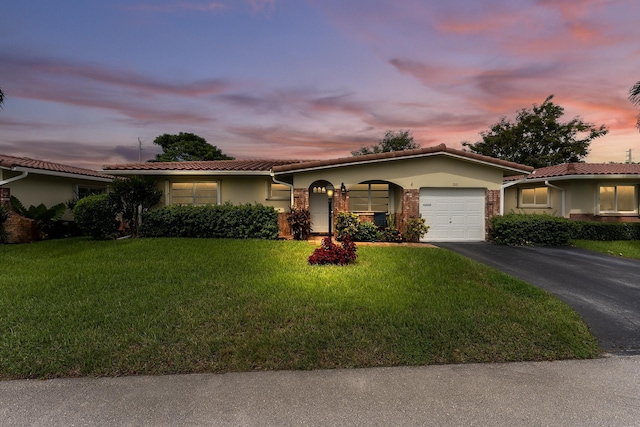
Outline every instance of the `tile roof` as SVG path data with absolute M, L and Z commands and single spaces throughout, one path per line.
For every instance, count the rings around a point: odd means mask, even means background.
M 522 172 L 529 172 L 534 171 L 532 167 L 510 162 L 457 149 L 450 148 L 443 144 L 440 145 L 410 150 L 383 153 L 316 161 L 310 161 L 298 163 L 294 163 L 273 167 L 274 172 L 279 173 L 301 170 L 322 168 L 341 165 L 345 165 L 357 163 L 364 163 L 423 156 L 432 154 L 443 153 L 488 163 L 498 166 L 513 169 Z
M 538 179 L 569 176 L 609 175 L 640 175 L 640 164 L 630 164 L 610 163 L 606 164 L 600 163 L 567 163 L 563 164 L 535 169 L 534 172 L 527 176 L 527 179 Z M 506 181 L 511 181 L 524 178 L 524 174 L 519 176 L 512 176 L 504 179 Z
M 102 170 L 109 171 L 263 171 L 267 172 L 276 166 L 294 163 L 300 163 L 300 160 L 219 160 L 215 161 L 198 161 L 176 162 L 152 162 L 125 164 L 105 165 Z
M 10 169 L 15 167 L 41 170 L 45 174 L 49 172 L 65 173 L 79 175 L 96 178 L 107 179 L 113 179 L 113 176 L 106 175 L 94 170 L 82 168 L 51 162 L 22 157 L 18 157 L 0 154 L 0 167 Z

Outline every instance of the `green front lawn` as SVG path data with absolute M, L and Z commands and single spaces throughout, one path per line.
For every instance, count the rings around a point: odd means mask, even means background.
M 0 245 L 0 375 L 1 379 L 92 375 L 99 376 L 291 369 L 303 369 L 584 358 L 598 357 L 600 349 L 577 314 L 554 297 L 520 281 L 443 249 L 363 246 L 358 248 L 358 261 L 352 266 L 309 266 L 306 262 L 314 247 L 306 242 L 243 240 L 147 239 L 97 242 L 76 238 L 22 245 Z
M 640 240 L 610 241 L 602 241 L 580 240 L 574 240 L 570 242 L 574 246 L 614 256 L 636 259 L 640 259 Z

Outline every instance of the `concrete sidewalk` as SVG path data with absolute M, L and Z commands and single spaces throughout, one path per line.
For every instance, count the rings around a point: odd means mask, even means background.
M 355 426 L 640 426 L 640 356 L 612 356 L 598 360 L 493 364 L 480 364 L 291 372 L 287 371 L 244 373 L 181 375 L 150 377 L 100 378 L 12 381 L 0 382 L 0 425 L 7 426 L 314 426 L 322 425 Z

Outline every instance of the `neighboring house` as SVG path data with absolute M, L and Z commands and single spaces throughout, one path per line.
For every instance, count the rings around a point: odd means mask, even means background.
M 329 212 L 331 208 L 333 223 L 337 211 L 357 212 L 363 219 L 382 222 L 387 214 L 393 214 L 399 227 L 409 218 L 422 216 L 431 228 L 424 241 L 465 241 L 484 240 L 489 217 L 499 214 L 501 188 L 505 177 L 529 174 L 534 168 L 439 145 L 420 149 L 318 161 L 254 161 L 226 160 L 205 162 L 142 163 L 105 166 L 103 172 L 117 176 L 138 175 L 153 176 L 164 195 L 163 205 L 182 204 L 258 203 L 275 207 L 284 217 L 291 207 L 310 209 L 313 233 L 327 233 L 329 228 Z M 331 200 L 327 195 L 327 190 L 335 191 Z
M 503 186 L 504 200 L 503 212 L 545 213 L 577 220 L 588 220 L 618 222 L 640 222 L 639 207 L 640 164 L 605 164 L 569 163 L 537 169 L 527 176 L 507 177 Z
M 113 180 L 112 176 L 106 175 L 93 170 L 86 169 L 45 161 L 0 154 L 0 192 L 1 200 L 6 203 L 11 195 L 15 196 L 27 208 L 32 205 L 36 206 L 42 204 L 49 208 L 57 204 L 66 202 L 76 195 L 81 197 L 92 192 L 105 191 L 109 183 Z M 73 218 L 71 212 L 67 211 L 62 218 L 67 219 Z

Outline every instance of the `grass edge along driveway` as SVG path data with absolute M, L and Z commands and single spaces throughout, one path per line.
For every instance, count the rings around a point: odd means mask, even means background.
M 146 239 L 98 242 L 82 239 L 69 239 L 0 247 L 0 379 L 67 377 L 339 368 L 479 362 L 494 362 L 598 357 L 602 351 L 578 315 L 566 305 L 542 290 L 446 250 L 425 248 L 360 246 L 355 266 L 309 266 L 306 262 L 314 247 L 306 242 L 244 240 Z

